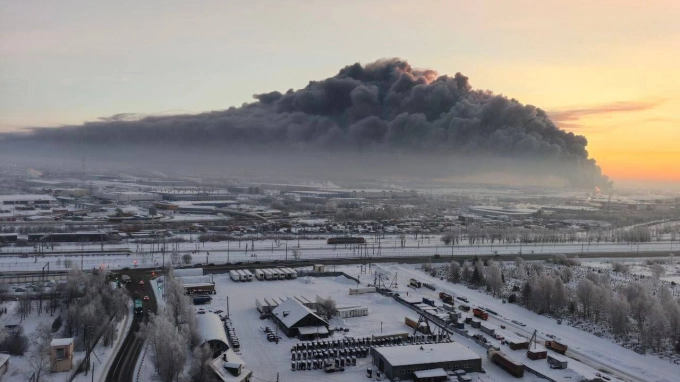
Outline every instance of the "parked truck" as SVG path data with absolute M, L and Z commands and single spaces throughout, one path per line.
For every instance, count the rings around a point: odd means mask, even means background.
M 421 282 L 413 278 L 409 280 L 409 285 L 412 287 L 416 288 L 420 288 L 422 285 L 422 283 Z
M 545 343 L 545 347 L 556 352 L 561 354 L 565 354 L 568 348 L 568 346 L 560 343 L 556 341 L 546 341 Z
M 442 292 L 439 293 L 439 298 L 445 303 L 452 305 L 454 304 L 453 301 L 453 296 L 452 296 L 449 294 Z
M 524 374 L 524 365 L 517 361 L 511 358 L 504 353 L 495 349 L 491 348 L 488 351 L 487 355 L 490 360 L 504 369 L 513 376 L 518 378 L 522 378 Z
M 474 316 L 483 320 L 487 320 L 488 318 L 488 313 L 478 308 L 473 308 L 473 314 Z

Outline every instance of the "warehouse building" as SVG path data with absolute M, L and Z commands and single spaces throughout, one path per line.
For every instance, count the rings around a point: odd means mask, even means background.
M 390 380 L 397 378 L 404 380 L 417 378 L 416 372 L 435 369 L 454 370 L 464 370 L 468 372 L 480 372 L 482 367 L 482 357 L 458 343 L 438 343 L 434 344 L 413 345 L 392 347 L 377 347 L 371 349 L 374 365 Z M 420 373 L 423 380 L 428 373 Z
M 272 310 L 272 319 L 283 332 L 289 337 L 293 337 L 297 336 L 300 340 L 309 340 L 320 337 L 325 337 L 329 335 L 328 322 L 293 298 L 289 298 Z
M 196 326 L 200 341 L 200 346 L 210 346 L 214 358 L 229 350 L 229 346 L 225 330 L 222 322 L 219 316 L 213 313 L 208 313 L 204 314 L 200 314 L 196 316 Z

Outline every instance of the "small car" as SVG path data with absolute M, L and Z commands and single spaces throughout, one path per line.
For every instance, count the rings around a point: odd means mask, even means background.
M 143 299 L 145 301 L 149 301 L 149 297 L 148 296 L 144 296 Z

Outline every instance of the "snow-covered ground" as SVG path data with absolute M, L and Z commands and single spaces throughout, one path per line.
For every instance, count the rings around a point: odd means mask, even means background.
M 94 363 L 94 381 L 103 381 L 112 361 L 122 342 L 132 322 L 132 306 L 130 305 L 128 314 L 125 319 L 119 322 L 116 327 L 116 337 L 112 346 L 103 346 L 101 341 L 94 347 L 91 359 Z M 22 382 L 27 381 L 33 372 L 28 363 L 26 357 L 32 349 L 30 347 L 24 356 L 10 356 L 9 371 L 0 379 L 4 382 Z M 30 338 L 36 327 L 42 323 L 50 326 L 60 312 L 56 310 L 54 316 L 50 316 L 49 312 L 37 315 L 34 310 L 21 324 L 25 335 Z M 85 351 L 79 351 L 74 354 L 73 363 L 73 368 L 72 372 L 51 373 L 47 372 L 51 382 L 68 382 L 73 372 L 85 357 Z M 4 326 L 8 322 L 12 321 L 19 322 L 19 317 L 14 312 L 16 301 L 1 303 L 0 308 L 8 307 L 8 314 L 0 316 L 0 324 Z M 91 374 L 80 373 L 72 381 L 77 382 L 89 382 L 93 378 Z
M 349 327 L 349 333 L 335 334 L 334 338 L 345 336 L 369 336 L 373 334 L 412 331 L 404 323 L 404 316 L 417 317 L 416 313 L 392 299 L 379 294 L 349 295 L 349 288 L 357 286 L 354 281 L 343 277 L 301 277 L 295 280 L 277 281 L 255 281 L 246 283 L 234 282 L 225 274 L 215 276 L 217 294 L 210 305 L 202 307 L 208 310 L 226 310 L 228 305 L 231 318 L 242 346 L 241 357 L 259 380 L 275 381 L 278 375 L 281 381 L 351 381 L 364 380 L 366 367 L 370 365 L 370 358 L 358 359 L 356 367 L 347 367 L 344 373 L 327 374 L 320 370 L 306 371 L 290 371 L 290 348 L 297 340 L 284 337 L 279 344 L 267 342 L 263 327 L 275 328 L 271 320 L 260 320 L 255 305 L 255 298 L 303 296 L 313 301 L 317 295 L 324 297 L 332 296 L 339 306 L 363 306 L 369 308 L 369 316 L 332 320 L 331 327 Z M 545 360 L 531 361 L 526 358 L 523 351 L 514 352 L 503 345 L 498 344 L 502 350 L 516 359 L 557 380 L 577 381 L 584 377 L 593 378 L 600 368 L 622 368 L 625 380 L 672 381 L 663 375 L 659 378 L 638 369 L 635 362 L 628 366 L 627 357 L 617 362 L 619 351 L 618 346 L 572 328 L 573 333 L 559 334 L 574 350 L 574 357 L 581 359 L 593 357 L 593 361 L 580 362 L 569 358 L 569 368 L 565 370 L 554 370 L 549 368 Z M 500 301 L 484 294 L 428 277 L 413 266 L 391 264 L 379 266 L 393 275 L 398 273 L 399 291 L 403 296 L 428 297 L 438 300 L 437 293 L 442 290 L 468 296 L 472 304 L 484 305 L 497 310 L 500 314 L 527 322 L 527 328 L 508 323 L 510 319 L 490 319 L 498 324 L 501 320 L 509 331 L 527 336 L 532 323 L 541 333 L 552 333 L 557 325 L 554 321 L 534 314 L 514 305 L 502 305 Z M 454 340 L 469 348 L 482 357 L 486 374 L 477 374 L 474 380 L 485 381 L 516 380 L 486 358 L 486 350 L 475 342 L 462 336 L 454 335 Z M 359 266 L 342 266 L 336 268 L 360 279 L 362 285 L 373 283 L 375 277 L 371 274 L 361 274 Z M 412 276 L 436 284 L 437 291 L 433 292 L 423 288 L 415 290 L 406 287 L 407 281 Z M 523 381 L 537 381 L 542 379 L 526 372 Z M 630 367 L 634 373 L 641 373 L 642 380 L 635 374 L 631 377 L 626 376 Z M 590 344 L 592 338 L 601 342 L 597 347 Z M 576 341 L 566 340 L 575 335 Z M 680 371 L 674 366 L 672 373 Z M 639 354 L 630 352 L 633 358 Z
M 603 369 L 612 371 L 614 375 L 624 380 L 652 382 L 657 381 L 669 382 L 678 380 L 677 376 L 680 371 L 680 366 L 668 362 L 651 355 L 641 355 L 611 342 L 567 325 L 558 325 L 555 319 L 533 313 L 515 304 L 505 304 L 489 295 L 476 291 L 471 290 L 460 284 L 454 284 L 431 277 L 423 272 L 415 269 L 415 265 L 383 265 L 379 267 L 392 274 L 398 273 L 401 283 L 405 283 L 411 276 L 425 282 L 431 283 L 437 287 L 436 293 L 423 288 L 417 292 L 429 298 L 437 298 L 438 291 L 443 291 L 457 296 L 466 296 L 470 301 L 469 305 L 486 307 L 497 312 L 499 316 L 489 315 L 489 322 L 498 326 L 502 324 L 511 332 L 530 338 L 535 328 L 538 332 L 538 337 L 541 343 L 548 339 L 547 334 L 554 335 L 570 348 L 566 355 L 578 359 L 584 364 L 596 370 Z M 521 326 L 511 322 L 515 319 L 527 326 Z M 569 365 L 575 364 L 575 360 L 569 359 Z

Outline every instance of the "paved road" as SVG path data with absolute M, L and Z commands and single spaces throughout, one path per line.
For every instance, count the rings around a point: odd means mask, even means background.
M 137 335 L 140 328 L 140 324 L 147 320 L 146 310 L 157 311 L 157 304 L 154 291 L 147 289 L 151 287 L 148 272 L 139 270 L 127 273 L 132 277 L 134 281 L 126 286 L 133 300 L 145 296 L 149 296 L 149 301 L 144 301 L 145 314 L 135 314 L 132 324 L 119 351 L 116 355 L 105 381 L 108 382 L 134 382 L 135 369 L 138 359 L 144 346 L 144 341 Z M 140 277 L 145 283 L 145 290 L 141 290 L 139 283 Z

